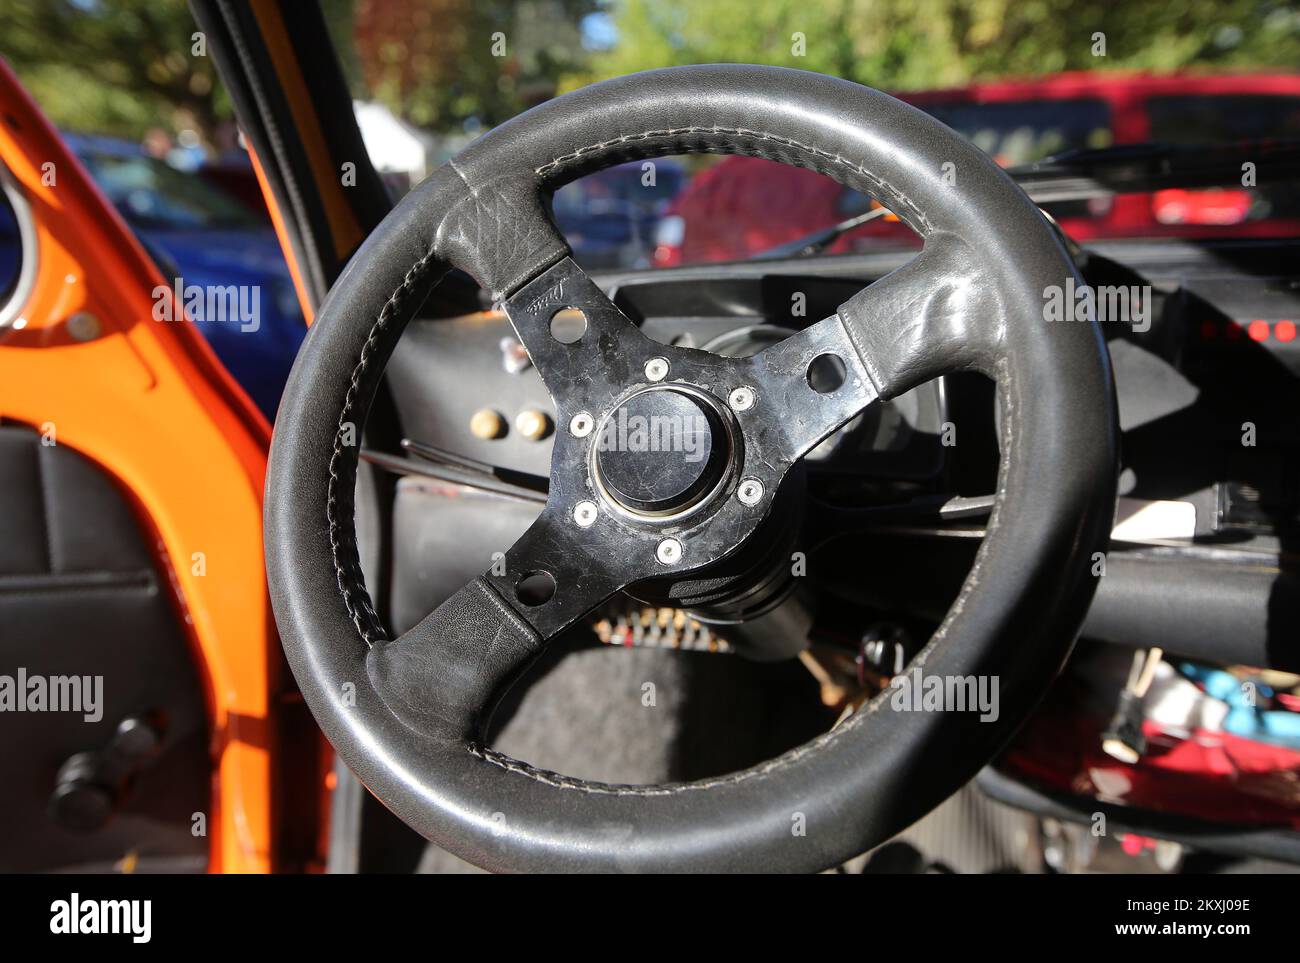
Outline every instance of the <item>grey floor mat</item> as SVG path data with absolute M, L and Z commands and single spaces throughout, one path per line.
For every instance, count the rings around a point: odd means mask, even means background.
M 534 671 L 497 712 L 495 748 L 533 764 L 580 777 L 610 782 L 647 783 L 693 779 L 731 772 L 771 757 L 819 733 L 830 722 L 819 705 L 815 685 L 796 663 L 760 666 L 734 656 L 601 646 L 562 648 Z M 993 801 L 970 784 L 897 838 L 919 851 L 922 865 L 939 864 L 955 873 L 974 873 L 1026 870 L 1039 864 L 1036 818 Z M 426 845 L 417 870 L 423 873 L 476 873 L 481 871 L 436 846 Z M 874 868 L 909 871 L 901 862 L 882 859 Z M 850 871 L 861 870 L 873 853 L 851 862 Z M 653 686 L 654 705 L 646 705 L 647 684 Z
M 504 703 L 493 720 L 493 747 L 532 764 L 578 777 L 624 783 L 651 783 L 702 778 L 745 768 L 804 742 L 831 722 L 819 703 L 816 684 L 797 663 L 759 665 L 734 656 L 643 648 L 564 646 L 538 666 Z M 420 859 L 419 872 L 478 872 L 473 867 L 430 844 Z

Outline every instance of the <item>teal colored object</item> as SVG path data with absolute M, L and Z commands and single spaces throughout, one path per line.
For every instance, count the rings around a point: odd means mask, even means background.
M 1230 710 L 1223 723 L 1224 731 L 1246 738 L 1300 750 L 1300 714 L 1282 710 L 1264 710 L 1252 704 L 1241 681 L 1230 673 L 1202 665 L 1183 663 L 1178 668 L 1183 675 L 1202 686 L 1207 694 L 1229 705 Z M 1272 699 L 1275 692 L 1271 687 L 1256 683 L 1254 695 L 1256 702 Z

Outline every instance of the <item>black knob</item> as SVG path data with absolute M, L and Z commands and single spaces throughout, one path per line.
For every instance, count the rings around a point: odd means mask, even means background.
M 112 788 L 101 783 L 98 776 L 97 757 L 95 753 L 80 753 L 69 758 L 59 770 L 56 785 L 48 803 L 50 816 L 63 828 L 77 832 L 91 832 L 100 828 L 107 822 L 115 807 L 117 794 Z
M 69 757 L 59 770 L 48 805 L 50 816 L 61 826 L 72 831 L 91 832 L 102 827 L 118 807 L 134 774 L 155 756 L 161 744 L 161 733 L 154 721 L 138 716 L 129 716 L 119 723 L 109 744 L 97 752 L 82 752 Z

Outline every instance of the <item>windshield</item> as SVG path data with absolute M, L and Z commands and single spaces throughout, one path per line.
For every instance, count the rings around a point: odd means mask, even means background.
M 918 100 L 919 107 L 965 136 L 1006 168 L 1039 160 L 1072 149 L 1107 147 L 1113 142 L 1113 124 L 1111 110 L 1106 101 L 1098 98 L 1062 98 L 1054 101 L 1026 99 L 1006 102 L 972 103 Z
M 901 0 L 718 0 L 542 0 L 462 6 L 411 1 L 393 4 L 341 3 L 334 8 L 330 27 L 355 96 L 428 136 L 428 159 L 440 163 L 478 135 L 541 100 L 602 79 L 657 67 L 709 62 L 754 62 L 815 70 L 889 91 L 955 129 L 1006 168 L 1018 168 L 1075 151 L 1126 148 L 1158 141 L 1183 145 L 1218 144 L 1300 136 L 1300 14 L 1287 5 L 1249 0 L 1184 4 L 1175 18 L 1166 3 L 1095 4 L 1066 0 L 1026 3 L 943 0 L 923 7 Z M 868 218 L 874 202 L 818 175 L 749 157 L 660 158 L 596 174 L 558 192 L 554 215 L 580 262 L 589 267 L 646 267 L 769 256 L 820 232 L 832 232 L 808 250 L 833 254 L 917 244 L 912 232 L 886 212 Z M 1215 184 L 1053 199 L 1042 207 L 1077 240 L 1125 237 L 1273 237 L 1300 234 L 1300 193 L 1293 182 L 1242 173 Z M 396 146 L 367 143 L 379 170 L 398 171 Z

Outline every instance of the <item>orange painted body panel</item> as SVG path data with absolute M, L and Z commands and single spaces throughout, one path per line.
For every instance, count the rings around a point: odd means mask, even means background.
M 31 206 L 37 237 L 37 279 L 18 320 L 0 331 L 0 416 L 35 427 L 52 426 L 58 443 L 69 445 L 103 467 L 126 492 L 155 542 L 159 560 L 175 591 L 174 603 L 190 636 L 208 693 L 213 773 L 212 807 L 207 816 L 212 871 L 264 872 L 273 868 L 273 693 L 278 692 L 282 661 L 267 598 L 261 539 L 262 491 L 271 429 L 188 321 L 155 321 L 155 289 L 169 284 L 4 64 L 0 62 L 0 155 Z M 85 311 L 99 321 L 88 340 L 84 321 L 69 328 L 68 318 Z

